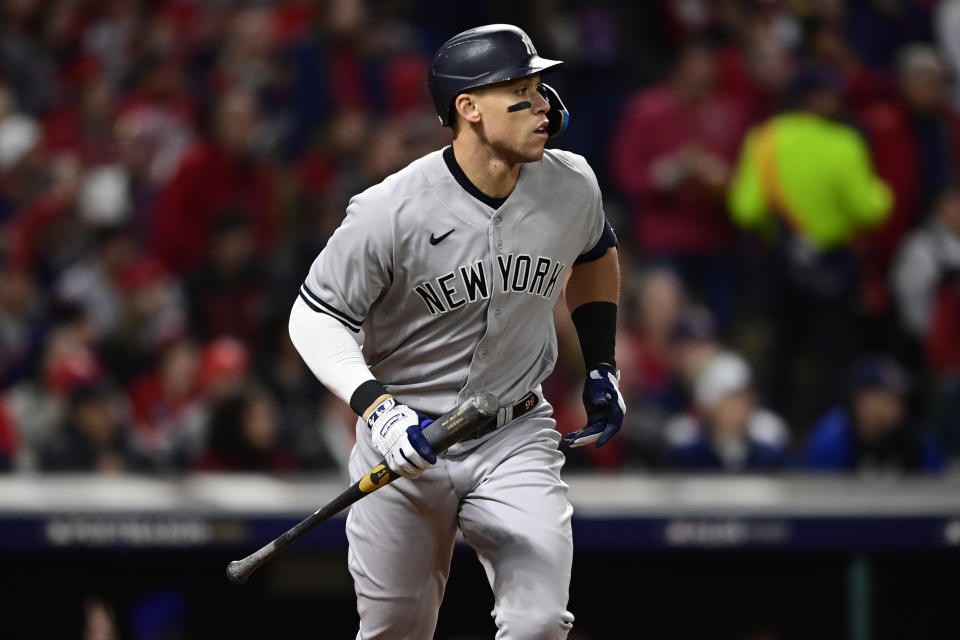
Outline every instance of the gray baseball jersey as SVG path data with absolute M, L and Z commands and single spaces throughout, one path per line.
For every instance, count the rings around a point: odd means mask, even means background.
M 299 294 L 314 310 L 334 316 L 356 333 L 363 329 L 363 353 L 372 373 L 400 402 L 435 416 L 452 408 L 473 389 L 490 391 L 506 406 L 538 386 L 554 367 L 557 351 L 552 311 L 572 264 L 600 242 L 606 225 L 596 176 L 582 157 L 565 151 L 547 150 L 539 162 L 523 164 L 514 190 L 497 209 L 464 190 L 474 189 L 458 171 L 450 148 L 427 155 L 350 200 L 345 219 L 312 266 Z
M 505 200 L 486 197 L 468 181 L 448 148 L 424 157 L 350 200 L 345 220 L 313 264 L 299 295 L 315 311 L 329 314 L 362 336 L 364 357 L 377 379 L 401 402 L 431 415 L 447 412 L 474 389 L 492 392 L 507 406 L 536 389 L 554 367 L 557 351 L 552 312 L 573 263 L 601 255 L 616 240 L 605 221 L 597 179 L 583 158 L 567 152 L 547 150 L 540 161 L 523 165 L 513 192 Z M 358 640 L 377 638 L 432 639 L 458 527 L 478 555 L 495 594 L 494 616 L 498 640 L 566 637 L 574 618 L 566 608 L 572 558 L 571 509 L 560 474 L 563 459 L 549 404 L 541 398 L 533 409 L 483 438 L 453 446 L 415 481 L 401 479 L 352 506 L 347 522 L 350 569 L 354 579 L 361 622 Z M 351 479 L 355 480 L 380 460 L 363 419 L 357 422 L 357 441 L 350 458 Z

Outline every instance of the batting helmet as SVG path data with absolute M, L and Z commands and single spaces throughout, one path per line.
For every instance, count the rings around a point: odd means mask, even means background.
M 450 126 L 453 101 L 461 93 L 487 85 L 555 70 L 561 66 L 563 62 L 543 58 L 538 55 L 528 35 L 518 27 L 507 24 L 492 24 L 471 29 L 458 34 L 442 45 L 433 58 L 428 75 L 428 85 L 442 126 Z

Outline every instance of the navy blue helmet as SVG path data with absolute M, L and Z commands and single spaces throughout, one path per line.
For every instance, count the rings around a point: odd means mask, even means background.
M 443 126 L 450 126 L 452 118 L 452 107 L 454 99 L 461 93 L 487 85 L 555 70 L 561 66 L 563 62 L 540 57 L 528 35 L 518 27 L 507 24 L 492 24 L 471 29 L 458 34 L 442 45 L 433 58 L 429 71 L 428 84 L 437 113 Z M 551 100 L 551 110 L 556 107 Z

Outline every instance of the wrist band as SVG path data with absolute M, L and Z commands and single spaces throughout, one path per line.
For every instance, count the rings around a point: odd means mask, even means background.
M 586 368 L 589 371 L 604 363 L 616 368 L 615 351 L 617 303 L 602 301 L 584 303 L 572 312 L 571 317 L 577 332 Z
M 384 386 L 377 380 L 373 379 L 364 382 L 353 392 L 350 398 L 349 404 L 352 410 L 358 415 L 362 417 L 381 396 L 388 395 L 388 393 Z

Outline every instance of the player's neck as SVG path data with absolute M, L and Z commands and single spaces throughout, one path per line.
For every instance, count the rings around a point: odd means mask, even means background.
M 453 146 L 454 154 L 456 161 L 472 184 L 478 188 L 482 193 L 494 198 L 504 198 L 510 195 L 518 180 L 521 163 L 508 163 L 500 157 L 491 149 L 485 145 L 473 144 L 459 140 L 453 140 Z

